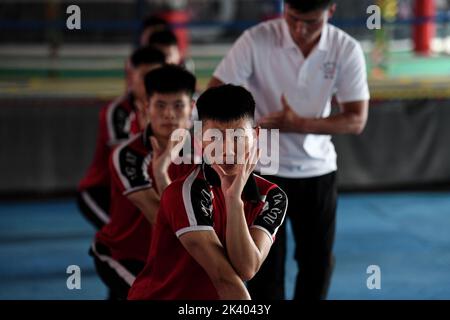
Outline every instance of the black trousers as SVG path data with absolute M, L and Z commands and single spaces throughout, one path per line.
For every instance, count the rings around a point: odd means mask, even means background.
M 79 208 L 83 215 L 90 223 L 94 225 L 96 229 L 100 229 L 109 222 L 110 193 L 110 188 L 97 187 L 95 188 L 90 188 L 77 193 L 77 203 Z
M 265 176 L 266 179 L 275 183 L 285 191 L 288 197 L 288 204 L 287 215 L 290 219 L 295 240 L 295 259 L 299 269 L 296 281 L 294 300 L 317 300 L 326 298 L 334 263 L 334 258 L 332 254 L 335 232 L 337 197 L 336 171 L 322 176 L 310 178 L 292 179 L 273 176 Z M 247 283 L 252 300 L 285 300 L 285 292 L 286 228 L 286 220 L 278 231 L 273 245 L 266 260 L 254 278 Z

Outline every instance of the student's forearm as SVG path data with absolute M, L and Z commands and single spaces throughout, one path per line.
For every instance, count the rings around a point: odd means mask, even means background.
M 169 178 L 168 174 L 164 173 L 156 173 L 154 176 L 158 189 L 159 193 L 159 195 L 162 195 L 163 192 L 171 182 L 170 178 Z
M 227 299 L 231 300 L 238 299 L 250 299 L 249 294 L 242 280 L 233 267 L 222 244 L 214 231 L 198 231 L 196 232 L 188 232 L 180 236 L 180 241 L 189 253 L 202 267 L 208 275 L 211 281 L 216 289 L 220 299 Z
M 246 281 L 252 278 L 259 268 L 262 260 L 261 254 L 250 234 L 245 217 L 243 203 L 240 199 L 226 199 L 227 211 L 226 247 L 228 255 L 233 266 L 241 278 Z
M 157 213 L 159 208 L 160 202 L 160 198 L 154 189 L 144 189 L 146 190 L 139 191 L 128 195 L 128 199 L 139 209 L 150 223 L 153 224 L 156 222 Z
M 214 284 L 215 287 L 221 300 L 250 300 L 251 298 L 249 294 L 247 289 L 242 281 L 237 274 L 232 275 L 234 276 L 228 277 L 224 277 L 215 281 Z
M 158 210 L 159 209 L 160 201 L 159 201 L 155 199 L 150 199 L 145 205 L 141 205 L 140 207 L 141 211 L 149 222 L 153 225 L 155 224 Z

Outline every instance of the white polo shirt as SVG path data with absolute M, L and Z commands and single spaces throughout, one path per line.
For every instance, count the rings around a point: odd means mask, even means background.
M 362 49 L 357 41 L 343 31 L 329 24 L 324 26 L 319 43 L 305 60 L 301 51 L 293 41 L 285 20 L 281 18 L 262 23 L 244 32 L 215 70 L 214 76 L 223 82 L 245 86 L 254 96 L 256 103 L 256 120 L 270 113 L 282 110 L 281 95 L 284 93 L 289 103 L 297 114 L 303 117 L 315 118 L 328 117 L 331 111 L 330 101 L 334 92 L 339 103 L 370 99 L 366 74 L 366 66 Z M 280 133 L 279 156 L 272 159 L 279 168 L 277 175 L 282 177 L 297 178 L 319 176 L 337 170 L 336 153 L 330 135 L 301 134 L 293 133 Z

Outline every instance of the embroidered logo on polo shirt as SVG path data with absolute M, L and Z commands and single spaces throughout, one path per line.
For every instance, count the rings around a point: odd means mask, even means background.
M 324 73 L 324 78 L 327 79 L 332 79 L 335 77 L 336 69 L 336 62 L 328 62 L 324 63 L 322 68 Z

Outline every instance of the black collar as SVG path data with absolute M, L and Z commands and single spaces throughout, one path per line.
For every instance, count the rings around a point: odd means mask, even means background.
M 252 173 L 249 177 L 244 187 L 243 194 L 245 199 L 253 202 L 257 202 L 262 200 L 262 198 L 258 186 L 257 186 L 254 174 Z M 215 171 L 209 164 L 203 163 L 202 168 L 204 177 L 208 184 L 212 186 L 220 187 L 221 183 L 219 175 Z

